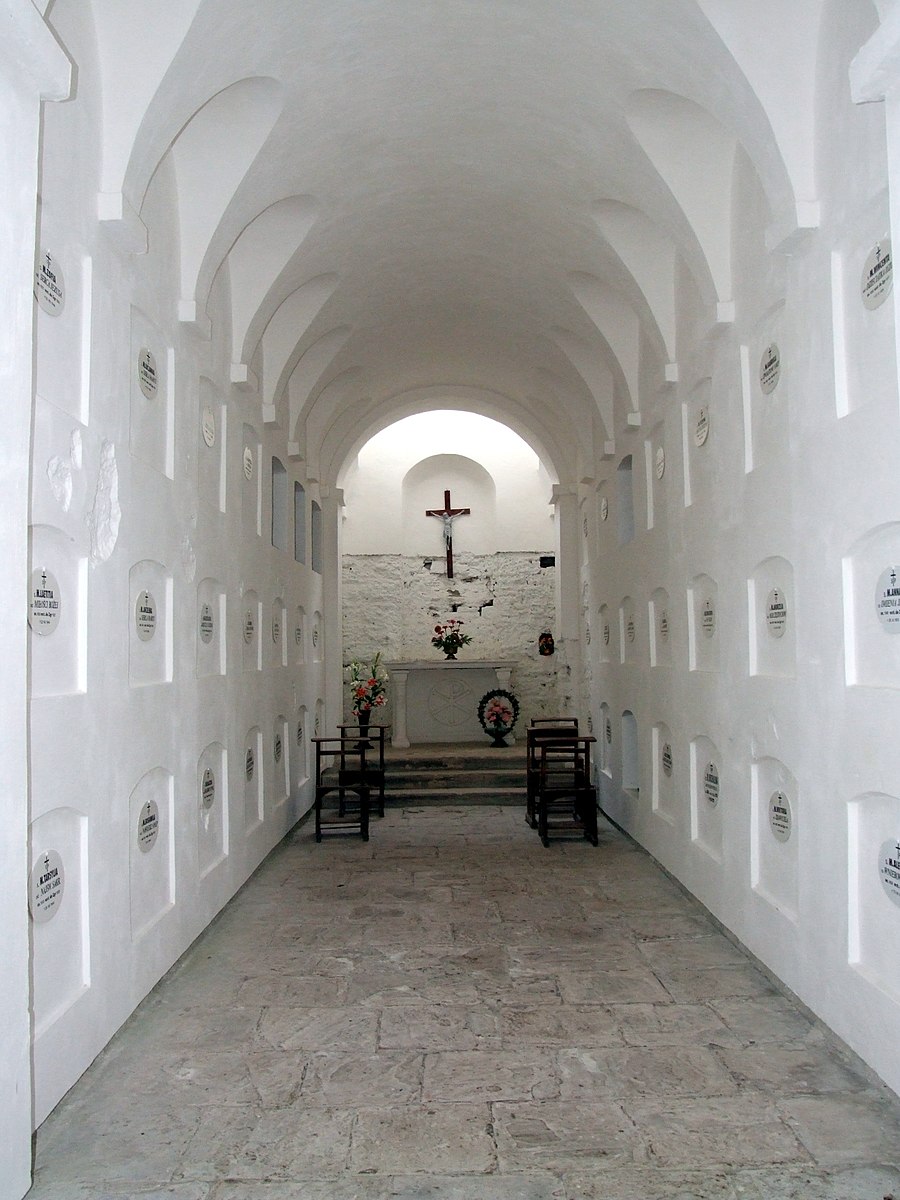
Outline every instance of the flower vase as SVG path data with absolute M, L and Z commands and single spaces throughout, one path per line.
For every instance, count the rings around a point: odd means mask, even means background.
M 445 652 L 445 660 L 456 660 L 456 653 Z
M 361 735 L 368 740 L 368 734 L 371 714 L 371 710 L 360 710 L 356 715 L 360 730 Z M 358 746 L 362 745 L 361 741 Z
M 491 748 L 506 748 L 505 736 L 509 731 L 509 729 L 505 729 L 500 730 L 495 728 L 492 732 L 492 737 Z

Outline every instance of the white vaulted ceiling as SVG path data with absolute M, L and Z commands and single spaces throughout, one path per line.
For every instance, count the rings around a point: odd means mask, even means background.
M 664 387 L 679 375 L 675 290 L 688 290 L 708 327 L 731 319 L 732 180 L 739 155 L 751 163 L 769 211 L 770 246 L 817 221 L 811 127 L 820 0 L 791 0 L 789 22 L 779 0 L 475 0 L 257 0 L 166 0 L 148 12 L 143 0 L 93 0 L 103 81 L 104 141 L 98 212 L 112 232 L 137 251 L 147 238 L 140 214 L 154 171 L 170 154 L 177 182 L 180 232 L 180 318 L 204 330 L 209 292 L 224 269 L 232 291 L 232 379 L 258 392 L 266 413 L 284 412 L 287 439 L 321 479 L 334 478 L 353 448 L 397 416 L 462 397 L 522 432 L 563 475 L 586 469 L 639 400 L 639 387 Z

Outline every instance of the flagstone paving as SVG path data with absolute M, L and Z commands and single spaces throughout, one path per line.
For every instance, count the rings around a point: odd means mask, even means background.
M 641 850 L 606 826 L 597 849 L 578 839 L 543 847 L 518 808 L 496 807 L 393 809 L 372 824 L 371 841 L 345 836 L 316 845 L 308 822 L 285 841 L 140 1008 L 37 1133 L 35 1200 L 552 1200 L 900 1200 L 900 1101 L 775 986 Z

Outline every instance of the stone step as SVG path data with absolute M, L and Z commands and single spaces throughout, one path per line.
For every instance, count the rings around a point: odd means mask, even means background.
M 525 808 L 525 788 L 504 788 L 496 789 L 474 788 L 456 788 L 432 789 L 386 788 L 385 799 L 386 807 L 460 806 L 519 806 Z
M 458 787 L 505 788 L 523 786 L 524 771 L 502 770 L 498 771 L 462 769 L 456 771 L 444 769 L 432 771 L 412 770 L 407 771 L 399 770 L 393 766 L 386 769 L 386 786 L 399 787 L 424 787 L 430 790 Z

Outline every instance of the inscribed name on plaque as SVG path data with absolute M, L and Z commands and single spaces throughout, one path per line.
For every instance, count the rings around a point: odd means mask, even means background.
M 664 448 L 661 446 L 657 448 L 655 456 L 655 472 L 657 480 L 662 480 L 665 473 L 666 459 Z
M 138 638 L 143 642 L 147 642 L 154 637 L 157 625 L 157 612 L 154 598 L 148 590 L 144 590 L 138 595 L 135 605 L 135 625 Z
M 201 607 L 199 621 L 199 633 L 201 640 L 204 644 L 209 644 L 213 639 L 215 627 L 215 620 L 212 606 L 208 603 L 204 602 Z
M 769 395 L 777 388 L 780 377 L 781 364 L 779 347 L 775 343 L 771 343 L 765 349 L 760 360 L 759 373 L 760 387 L 764 395 Z
M 710 639 L 715 635 L 716 629 L 716 616 L 715 605 L 711 598 L 708 598 L 702 602 L 701 615 L 701 627 L 703 634 L 706 638 Z
M 253 640 L 256 628 L 254 615 L 252 610 L 247 610 L 244 615 L 243 628 L 243 639 L 245 643 L 249 645 Z
M 245 757 L 245 777 L 248 782 L 252 781 L 255 771 L 255 756 L 253 748 L 251 747 L 247 749 Z
M 36 923 L 40 924 L 51 920 L 58 910 L 62 900 L 65 883 L 65 875 L 61 855 L 56 850 L 49 850 L 41 854 L 32 869 L 29 882 L 29 907 L 32 919 Z
M 707 406 L 701 406 L 698 411 L 694 428 L 694 439 L 695 445 L 699 448 L 705 445 L 709 435 L 710 429 L 710 421 L 709 410 Z
M 274 753 L 274 760 L 276 764 L 281 762 L 283 751 L 283 745 L 282 738 L 280 733 L 276 733 L 274 739 L 273 747 Z
M 32 572 L 31 579 L 28 622 L 32 632 L 40 636 L 48 636 L 54 632 L 59 622 L 61 607 L 61 599 L 59 585 L 54 575 L 44 568 Z
M 890 238 L 885 238 L 874 246 L 866 258 L 861 277 L 861 292 L 863 303 L 866 309 L 873 310 L 881 306 L 892 292 L 892 258 Z
M 785 633 L 787 621 L 787 607 L 785 593 L 779 589 L 772 589 L 768 594 L 766 604 L 766 622 L 769 635 L 779 640 Z
M 887 634 L 900 634 L 900 566 L 889 566 L 880 574 L 876 587 L 875 599 L 877 615 L 882 628 Z
M 42 252 L 35 272 L 33 294 L 41 310 L 53 317 L 60 315 L 65 305 L 65 285 L 63 273 L 59 264 L 48 252 Z
M 890 839 L 882 843 L 879 853 L 879 873 L 884 891 L 890 900 L 900 908 L 900 839 Z
M 781 842 L 787 842 L 791 836 L 792 826 L 792 814 L 789 799 L 783 791 L 775 791 L 769 799 L 769 824 L 774 837 Z
M 139 849 L 144 853 L 148 853 L 154 846 L 158 837 L 160 821 L 158 804 L 153 800 L 148 800 L 142 807 L 139 814 L 137 830 L 137 837 Z
M 249 481 L 253 479 L 254 465 L 254 458 L 252 449 L 249 447 L 245 447 L 243 453 L 243 471 L 245 478 Z
M 213 770 L 207 766 L 203 773 L 201 783 L 201 805 L 204 810 L 208 811 L 212 808 L 215 801 L 216 787 L 215 776 Z
M 706 799 L 712 807 L 716 807 L 719 800 L 719 793 L 720 785 L 718 767 L 714 762 L 708 762 L 704 771 L 703 782 L 703 791 Z
M 216 420 L 214 411 L 211 406 L 207 405 L 202 409 L 201 420 L 201 427 L 203 439 L 207 447 L 211 448 L 214 447 L 216 440 Z
M 143 395 L 149 400 L 153 400 L 157 394 L 159 382 L 156 361 L 155 357 L 149 348 L 143 347 L 139 351 L 137 363 L 138 382 Z
M 663 744 L 661 755 L 661 760 L 663 772 L 667 777 L 671 777 L 673 770 L 673 751 L 669 742 Z

